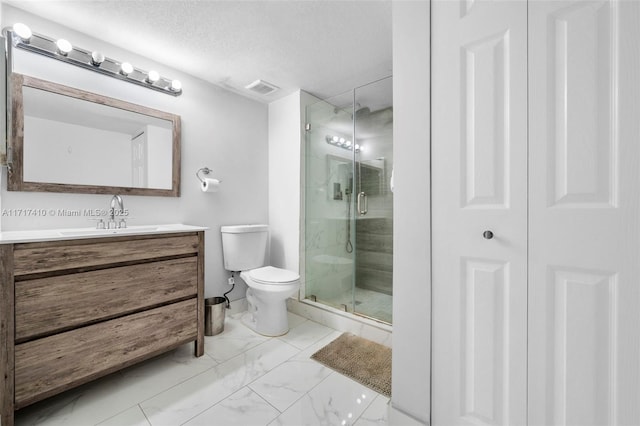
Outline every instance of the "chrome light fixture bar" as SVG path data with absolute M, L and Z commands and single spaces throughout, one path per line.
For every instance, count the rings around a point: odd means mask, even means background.
M 342 137 L 337 136 L 327 135 L 325 140 L 328 144 L 345 149 L 350 150 L 355 150 L 356 153 L 359 153 L 361 148 L 359 144 L 353 144 L 352 141 L 346 139 Z
M 159 75 L 157 71 L 152 70 L 148 71 L 133 67 L 130 63 L 117 61 L 111 58 L 105 57 L 102 53 L 95 51 L 88 51 L 73 45 L 65 39 L 56 40 L 41 34 L 33 33 L 25 24 L 16 24 L 12 27 L 3 30 L 8 41 L 8 48 L 18 48 L 52 58 L 115 78 L 124 81 L 174 96 L 182 95 L 182 86 L 180 81 L 166 78 Z

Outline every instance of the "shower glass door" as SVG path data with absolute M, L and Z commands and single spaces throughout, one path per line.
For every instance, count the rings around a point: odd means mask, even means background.
M 358 148 L 355 152 L 354 164 L 356 200 L 360 201 L 360 208 L 356 201 L 355 222 L 355 242 L 357 247 L 355 259 L 354 304 L 354 313 L 386 322 L 391 323 L 393 259 L 393 196 L 390 185 L 393 166 L 393 133 L 392 78 L 387 78 L 355 89 L 354 133 Z
M 354 217 L 355 199 L 353 192 L 354 176 L 353 129 L 352 114 L 353 94 L 351 92 L 308 106 L 306 112 L 307 122 L 310 126 L 306 133 L 305 162 L 305 298 L 348 312 L 353 312 L 355 273 L 355 221 Z
M 345 311 L 391 324 L 392 292 L 392 194 L 390 186 L 393 162 L 392 135 L 392 93 L 391 78 L 386 78 L 332 98 L 321 101 L 307 107 L 306 117 L 309 128 L 306 133 L 305 160 L 305 251 L 304 255 L 305 273 L 305 298 Z

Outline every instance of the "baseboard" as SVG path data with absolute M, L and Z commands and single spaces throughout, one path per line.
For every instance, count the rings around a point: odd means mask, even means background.
M 429 426 L 429 422 L 423 422 L 408 414 L 394 407 L 391 401 L 388 406 L 388 424 L 396 426 Z

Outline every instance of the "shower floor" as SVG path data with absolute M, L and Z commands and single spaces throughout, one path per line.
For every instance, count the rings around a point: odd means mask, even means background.
M 332 306 L 346 305 L 349 312 L 353 312 L 367 316 L 391 324 L 392 322 L 392 296 L 390 295 L 357 287 L 355 289 L 355 310 L 352 304 L 352 294 L 350 290 L 338 296 L 325 301 Z

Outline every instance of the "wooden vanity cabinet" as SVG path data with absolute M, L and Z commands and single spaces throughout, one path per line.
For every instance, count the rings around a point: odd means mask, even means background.
M 191 341 L 195 341 L 195 356 L 204 354 L 204 231 L 193 232 L 114 237 L 0 245 L 0 274 L 2 281 L 0 297 L 0 379 L 2 426 L 12 425 L 14 411 L 51 396 L 167 351 Z

